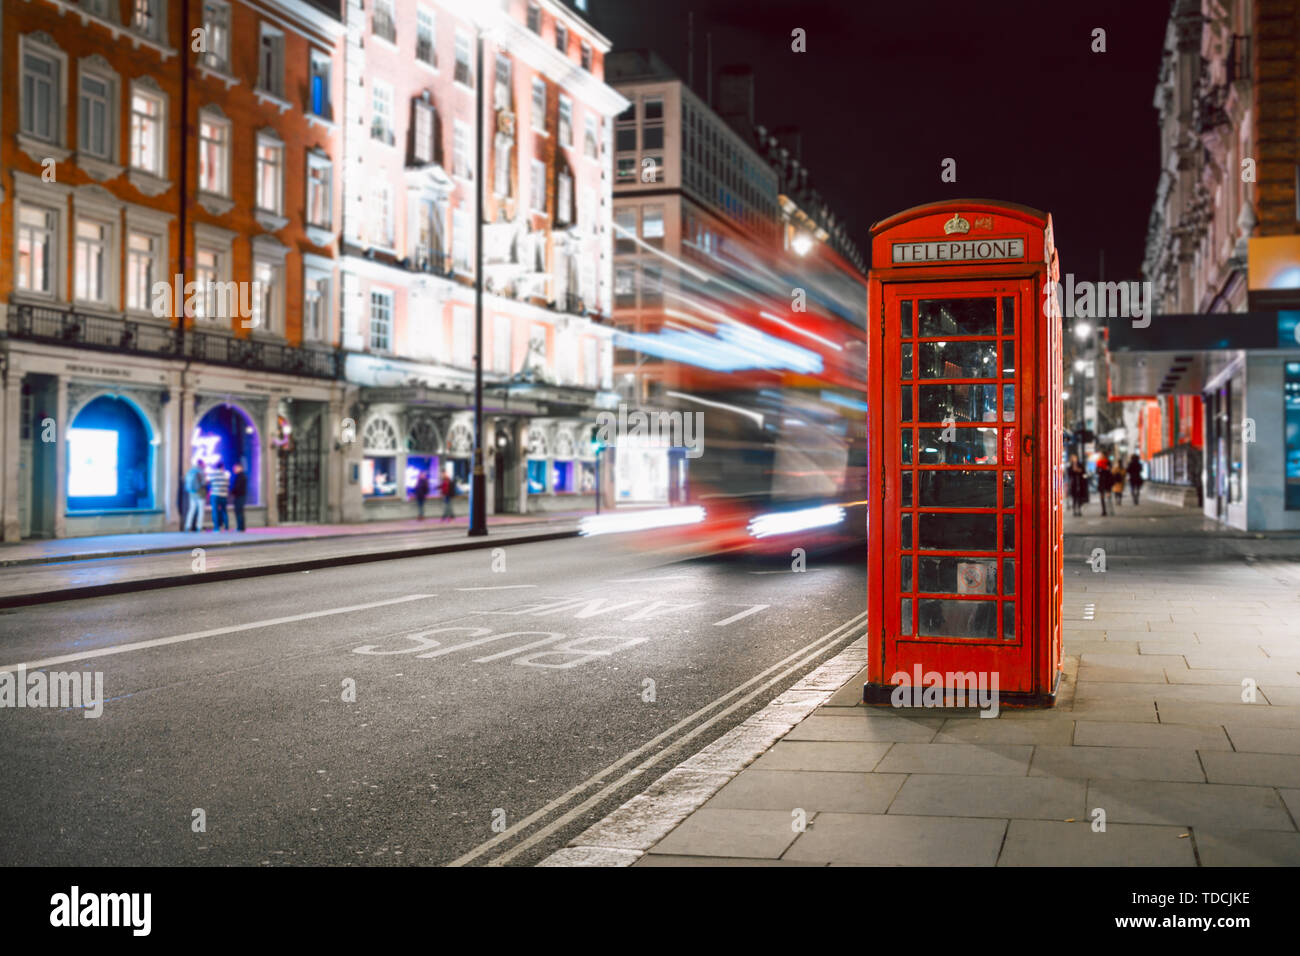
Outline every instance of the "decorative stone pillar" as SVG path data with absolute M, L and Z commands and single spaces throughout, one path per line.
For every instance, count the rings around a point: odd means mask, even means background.
M 6 542 L 15 542 L 21 539 L 20 500 L 20 469 L 21 401 L 22 373 L 12 367 L 7 370 L 2 399 L 2 423 L 0 434 L 3 444 L 0 448 L 0 515 L 3 523 L 0 538 Z M 8 361 L 14 361 L 11 354 Z

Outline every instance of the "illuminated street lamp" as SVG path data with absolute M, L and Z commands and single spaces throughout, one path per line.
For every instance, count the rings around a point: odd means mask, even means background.
M 805 256 L 811 249 L 813 245 L 813 238 L 804 232 L 799 232 L 794 237 L 791 244 L 793 251 L 800 256 Z
M 1091 325 L 1085 321 L 1076 325 L 1074 330 L 1076 335 L 1080 340 L 1084 340 L 1088 338 L 1092 331 Z

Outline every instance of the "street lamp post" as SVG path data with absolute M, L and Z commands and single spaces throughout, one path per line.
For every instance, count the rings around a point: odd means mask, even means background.
M 476 91 L 475 250 L 475 271 L 474 444 L 470 496 L 468 536 L 483 536 L 487 534 L 485 490 L 486 486 L 483 458 L 483 278 L 484 262 L 483 239 L 484 177 L 484 48 L 481 28 L 476 33 Z

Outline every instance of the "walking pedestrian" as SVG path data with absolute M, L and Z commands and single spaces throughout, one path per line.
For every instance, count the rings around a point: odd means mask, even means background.
M 1138 505 L 1141 485 L 1145 482 L 1142 474 L 1143 468 L 1142 463 L 1138 454 L 1133 452 L 1127 466 L 1127 472 L 1133 505 Z
M 1108 516 L 1107 505 L 1107 499 L 1109 498 L 1113 482 L 1113 476 L 1109 468 L 1104 468 L 1101 466 L 1102 458 L 1098 462 L 1096 474 L 1099 497 L 1100 499 L 1102 516 Z
M 1083 507 L 1088 502 L 1088 482 L 1086 470 L 1076 455 L 1071 454 L 1067 473 L 1073 516 L 1081 516 Z
M 421 471 L 417 479 L 414 489 L 414 496 L 417 503 L 418 517 L 421 521 L 424 517 L 425 500 L 428 496 L 430 488 L 429 477 L 427 471 Z
M 184 486 L 187 498 L 187 510 L 183 530 L 198 532 L 202 531 L 202 520 L 204 509 L 203 495 L 204 489 L 204 474 L 197 462 L 193 462 L 185 477 Z
M 449 474 L 444 474 L 441 485 L 441 492 L 444 502 L 444 507 L 441 520 L 454 520 L 454 512 L 452 502 L 456 492 L 455 483 L 453 477 Z
M 209 465 L 207 473 L 207 482 L 213 521 L 213 531 L 229 530 L 229 523 L 227 511 L 227 501 L 229 492 L 230 478 L 229 473 L 220 459 L 213 459 Z
M 231 482 L 230 491 L 235 513 L 237 531 L 245 532 L 245 514 L 244 510 L 246 501 L 248 485 L 248 476 L 242 463 L 238 462 L 233 466 L 234 472 Z
M 1125 472 L 1121 462 L 1117 459 L 1112 467 L 1112 503 L 1116 510 L 1122 502 L 1124 488 Z

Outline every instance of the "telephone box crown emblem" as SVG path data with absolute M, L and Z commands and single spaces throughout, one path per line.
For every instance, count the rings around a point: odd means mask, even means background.
M 944 230 L 945 234 L 949 234 L 958 233 L 965 234 L 969 232 L 971 227 L 969 221 L 964 218 L 959 214 L 955 214 L 949 221 L 945 223 Z

